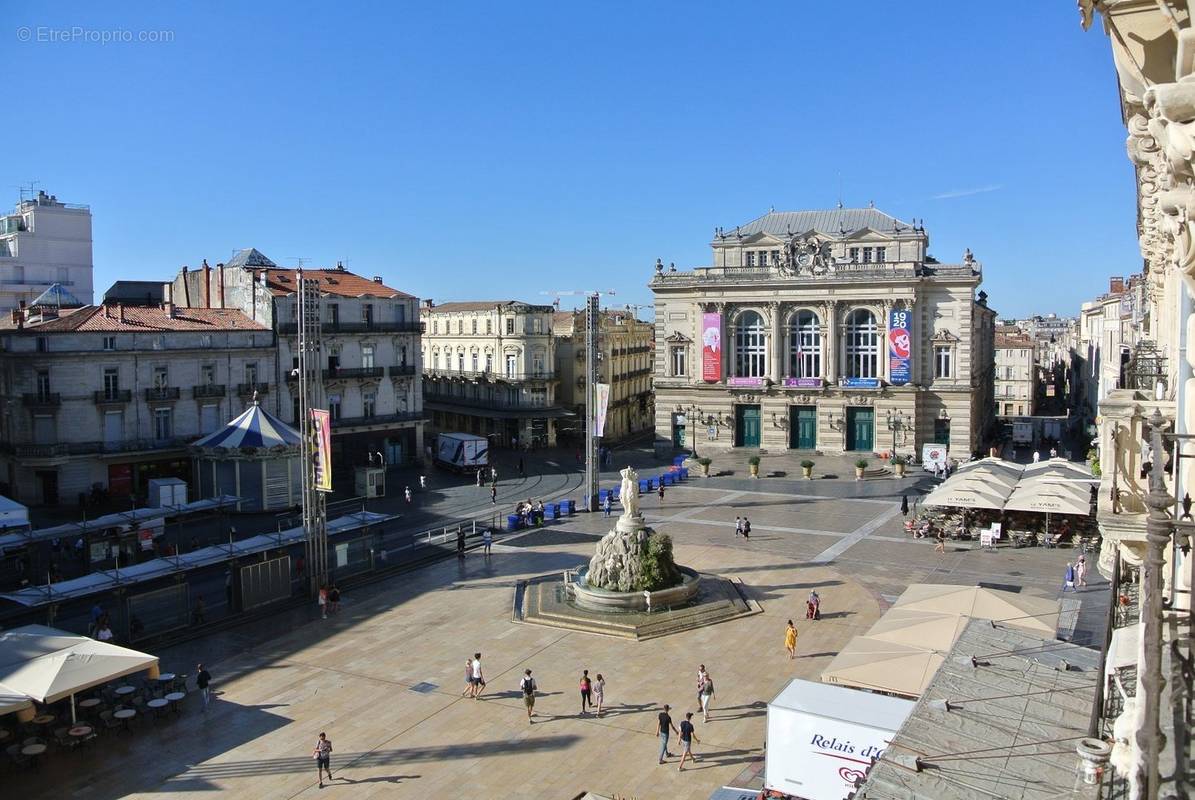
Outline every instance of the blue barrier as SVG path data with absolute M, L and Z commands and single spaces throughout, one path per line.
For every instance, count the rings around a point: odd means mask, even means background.
M 553 520 L 557 518 L 557 503 L 546 503 L 544 506 L 544 520 Z
M 606 489 L 599 489 L 598 498 L 599 505 L 605 503 L 606 499 L 610 494 L 610 490 Z
M 643 493 L 651 490 L 651 483 L 650 479 L 639 479 L 639 492 Z
M 507 516 L 507 525 L 506 529 L 509 533 L 517 530 L 521 527 L 521 523 L 519 515 L 513 514 Z
M 610 490 L 611 495 L 614 500 L 619 499 L 620 495 L 620 486 L 616 486 Z
M 673 486 L 675 483 L 675 476 L 671 473 L 667 473 L 662 476 L 663 480 L 665 486 Z
M 570 516 L 575 514 L 575 501 L 572 499 L 566 499 L 561 501 L 566 509 L 566 514 Z
M 686 467 L 681 467 L 678 471 L 678 479 L 682 481 L 687 480 L 689 476 L 689 469 Z
M 679 455 L 674 457 L 672 462 L 674 466 L 682 466 L 684 462 L 688 456 L 683 455 Z

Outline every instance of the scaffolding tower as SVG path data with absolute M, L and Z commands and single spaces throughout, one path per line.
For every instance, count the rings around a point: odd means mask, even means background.
M 323 407 L 323 390 L 321 364 L 322 341 L 321 316 L 321 295 L 318 279 L 304 277 L 301 268 L 297 275 L 298 288 L 298 368 L 299 420 L 302 437 L 301 454 L 304 467 L 302 486 L 302 511 L 309 590 L 314 597 L 328 581 L 328 544 L 325 493 L 316 489 L 316 467 L 319 456 L 318 432 L 313 422 L 311 410 Z

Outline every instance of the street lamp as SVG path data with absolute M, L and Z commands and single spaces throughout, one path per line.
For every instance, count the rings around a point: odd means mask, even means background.
M 886 422 L 888 430 L 892 432 L 892 449 L 894 455 L 897 447 L 897 431 L 903 431 L 906 427 L 906 420 L 902 412 L 898 410 L 895 414 L 890 410 L 886 412 Z

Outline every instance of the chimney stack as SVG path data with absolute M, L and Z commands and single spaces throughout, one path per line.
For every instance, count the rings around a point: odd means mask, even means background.
M 211 270 L 205 258 L 202 262 L 203 278 L 203 308 L 211 308 L 211 292 L 210 288 L 211 280 Z
M 373 276 L 373 281 L 377 284 L 382 284 L 382 277 L 380 276 Z
M 220 308 L 225 308 L 225 290 L 224 267 L 224 263 L 218 263 L 216 267 L 218 273 L 219 299 Z
M 424 301 L 425 308 L 430 309 L 434 307 L 434 301 L 430 298 L 426 298 Z
M 1109 290 L 1110 294 L 1122 294 L 1125 290 L 1125 283 L 1123 277 L 1115 276 L 1110 278 Z

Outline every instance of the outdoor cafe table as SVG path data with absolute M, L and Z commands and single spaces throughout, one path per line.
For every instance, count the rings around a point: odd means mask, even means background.
M 41 714 L 33 718 L 32 722 L 34 725 L 43 726 L 53 723 L 57 718 L 51 714 Z
M 90 725 L 80 724 L 69 729 L 68 733 L 71 737 L 78 738 L 83 738 L 90 735 L 93 731 L 92 727 Z
M 122 709 L 116 711 L 113 715 L 114 718 L 122 721 L 124 725 L 125 730 L 130 730 L 130 720 L 136 715 L 136 711 L 133 709 Z
M 173 704 L 174 710 L 177 714 L 180 710 L 178 703 L 186 697 L 186 692 L 176 692 L 167 693 L 162 699 Z
M 0 728 L 0 742 L 6 741 L 11 737 L 11 733 L 9 730 Z
M 128 685 L 123 685 L 118 687 L 114 691 L 114 693 L 119 696 L 124 696 L 132 693 L 136 691 L 135 687 Z
M 167 706 L 169 702 L 166 698 L 153 698 L 146 702 L 146 707 L 155 711 L 159 711 Z
M 165 672 L 167 673 L 162 673 L 158 676 L 157 680 L 162 683 L 167 683 L 172 682 L 176 679 L 176 674 L 171 672 Z
M 100 698 L 90 697 L 92 698 L 87 698 L 78 702 L 78 708 L 87 709 L 93 708 L 101 704 L 102 700 Z
M 22 754 L 30 757 L 39 756 L 45 753 L 47 748 L 46 744 L 36 743 L 34 744 L 25 745 L 21 750 Z

